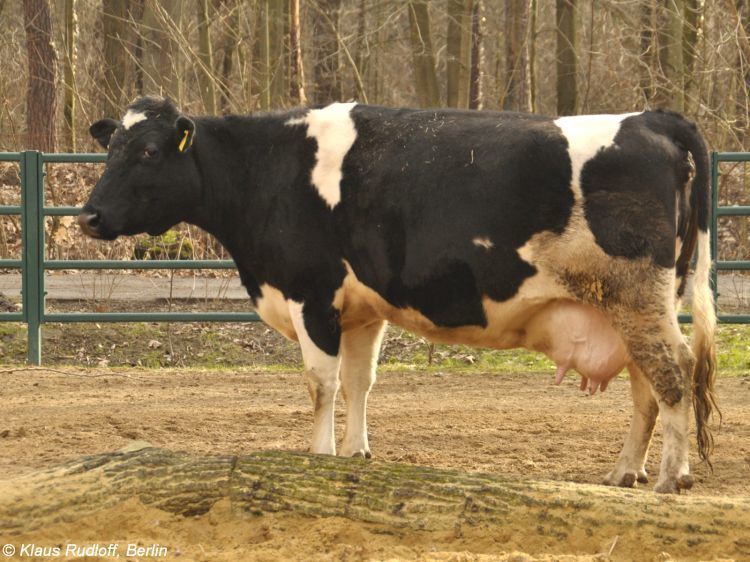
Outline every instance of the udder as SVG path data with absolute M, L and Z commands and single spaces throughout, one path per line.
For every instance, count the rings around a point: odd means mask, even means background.
M 582 374 L 581 390 L 588 388 L 593 395 L 598 389 L 605 390 L 610 380 L 622 370 L 628 361 L 628 355 L 622 340 L 605 316 L 593 307 L 571 301 L 559 300 L 548 305 L 533 317 L 527 325 L 525 343 L 527 347 L 544 353 L 554 361 L 557 367 L 555 382 L 559 385 L 567 372 L 572 369 Z

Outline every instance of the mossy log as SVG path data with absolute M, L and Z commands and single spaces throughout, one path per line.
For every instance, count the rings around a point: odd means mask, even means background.
M 0 481 L 0 529 L 11 536 L 62 521 L 69 522 L 137 496 L 143 503 L 174 513 L 188 516 L 206 513 L 217 501 L 228 498 L 233 514 L 261 515 L 267 512 L 287 512 L 318 517 L 335 516 L 404 530 L 449 532 L 459 538 L 464 531 L 494 533 L 507 539 L 533 535 L 553 551 L 559 545 L 597 552 L 603 537 L 642 546 L 645 550 L 670 552 L 673 556 L 711 558 L 718 556 L 745 559 L 750 555 L 750 497 L 660 496 L 644 490 L 626 490 L 561 482 L 539 481 L 495 475 L 472 474 L 385 462 L 281 452 L 265 452 L 239 456 L 198 457 L 157 448 L 147 447 L 85 457 L 11 480 Z

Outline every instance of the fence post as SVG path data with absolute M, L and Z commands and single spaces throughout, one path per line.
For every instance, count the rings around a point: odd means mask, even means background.
M 40 151 L 23 151 L 21 160 L 23 243 L 24 262 L 23 275 L 23 306 L 26 317 L 28 331 L 27 352 L 27 361 L 34 365 L 41 365 L 42 325 L 44 305 L 44 273 L 42 265 L 44 257 L 44 227 L 43 204 L 44 195 L 43 164 Z
M 719 152 L 712 151 L 710 156 L 711 166 L 711 211 L 710 234 L 711 264 L 711 283 L 714 300 L 714 304 L 718 309 L 718 269 L 717 265 L 718 257 L 718 209 L 719 193 L 718 195 L 720 169 L 719 171 Z

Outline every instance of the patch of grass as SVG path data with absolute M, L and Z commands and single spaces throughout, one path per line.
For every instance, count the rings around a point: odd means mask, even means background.
M 181 324 L 131 323 L 103 324 L 46 324 L 43 329 L 43 359 L 45 365 L 73 365 L 158 368 L 166 367 L 251 370 L 257 372 L 276 372 L 301 370 L 302 366 L 297 344 L 288 341 L 262 324 Z M 553 375 L 555 365 L 543 354 L 521 349 L 499 351 L 465 346 L 430 345 L 425 339 L 392 326 L 386 335 L 379 367 L 383 371 L 417 370 L 427 372 L 536 372 Z M 750 325 L 720 325 L 717 330 L 717 350 L 720 376 L 750 375 Z M 26 326 L 20 323 L 0 323 L 0 362 L 8 364 L 24 363 L 26 356 Z M 689 325 L 682 325 L 683 332 L 690 337 L 693 328 Z
M 719 326 L 717 332 L 717 360 L 720 372 L 720 375 L 745 375 L 750 374 L 750 325 L 735 325 L 725 324 Z
M 10 322 L 6 323 L 0 323 L 0 361 L 18 363 L 25 361 L 27 350 L 27 332 L 26 325 L 22 323 Z

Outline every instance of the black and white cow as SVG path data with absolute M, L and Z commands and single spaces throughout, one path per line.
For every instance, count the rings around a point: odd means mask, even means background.
M 709 191 L 706 147 L 695 126 L 676 114 L 663 111 L 553 118 L 511 113 L 399 109 L 343 103 L 285 113 L 222 117 L 186 117 L 170 101 L 146 96 L 130 105 L 121 121 L 105 119 L 93 124 L 90 132 L 109 151 L 106 168 L 78 220 L 87 235 L 107 240 L 143 232 L 158 234 L 184 220 L 213 234 L 233 256 L 242 279 L 263 320 L 301 346 L 314 413 L 311 451 L 335 455 L 334 400 L 340 383 L 347 402 L 346 428 L 339 454 L 370 456 L 366 426 L 366 406 L 385 324 L 390 321 L 436 341 L 497 348 L 524 347 L 544 352 L 558 364 L 558 382 L 570 368 L 579 372 L 593 393 L 628 365 L 634 400 L 633 421 L 621 455 L 604 482 L 627 487 L 646 479 L 644 464 L 657 414 L 661 414 L 665 443 L 656 491 L 673 492 L 692 487 L 688 464 L 689 407 L 694 404 L 700 457 L 708 459 L 713 442 L 706 422 L 713 408 L 715 315 L 709 285 Z M 676 311 L 696 245 L 699 249 L 693 294 L 694 334 L 692 352 L 678 328 Z

